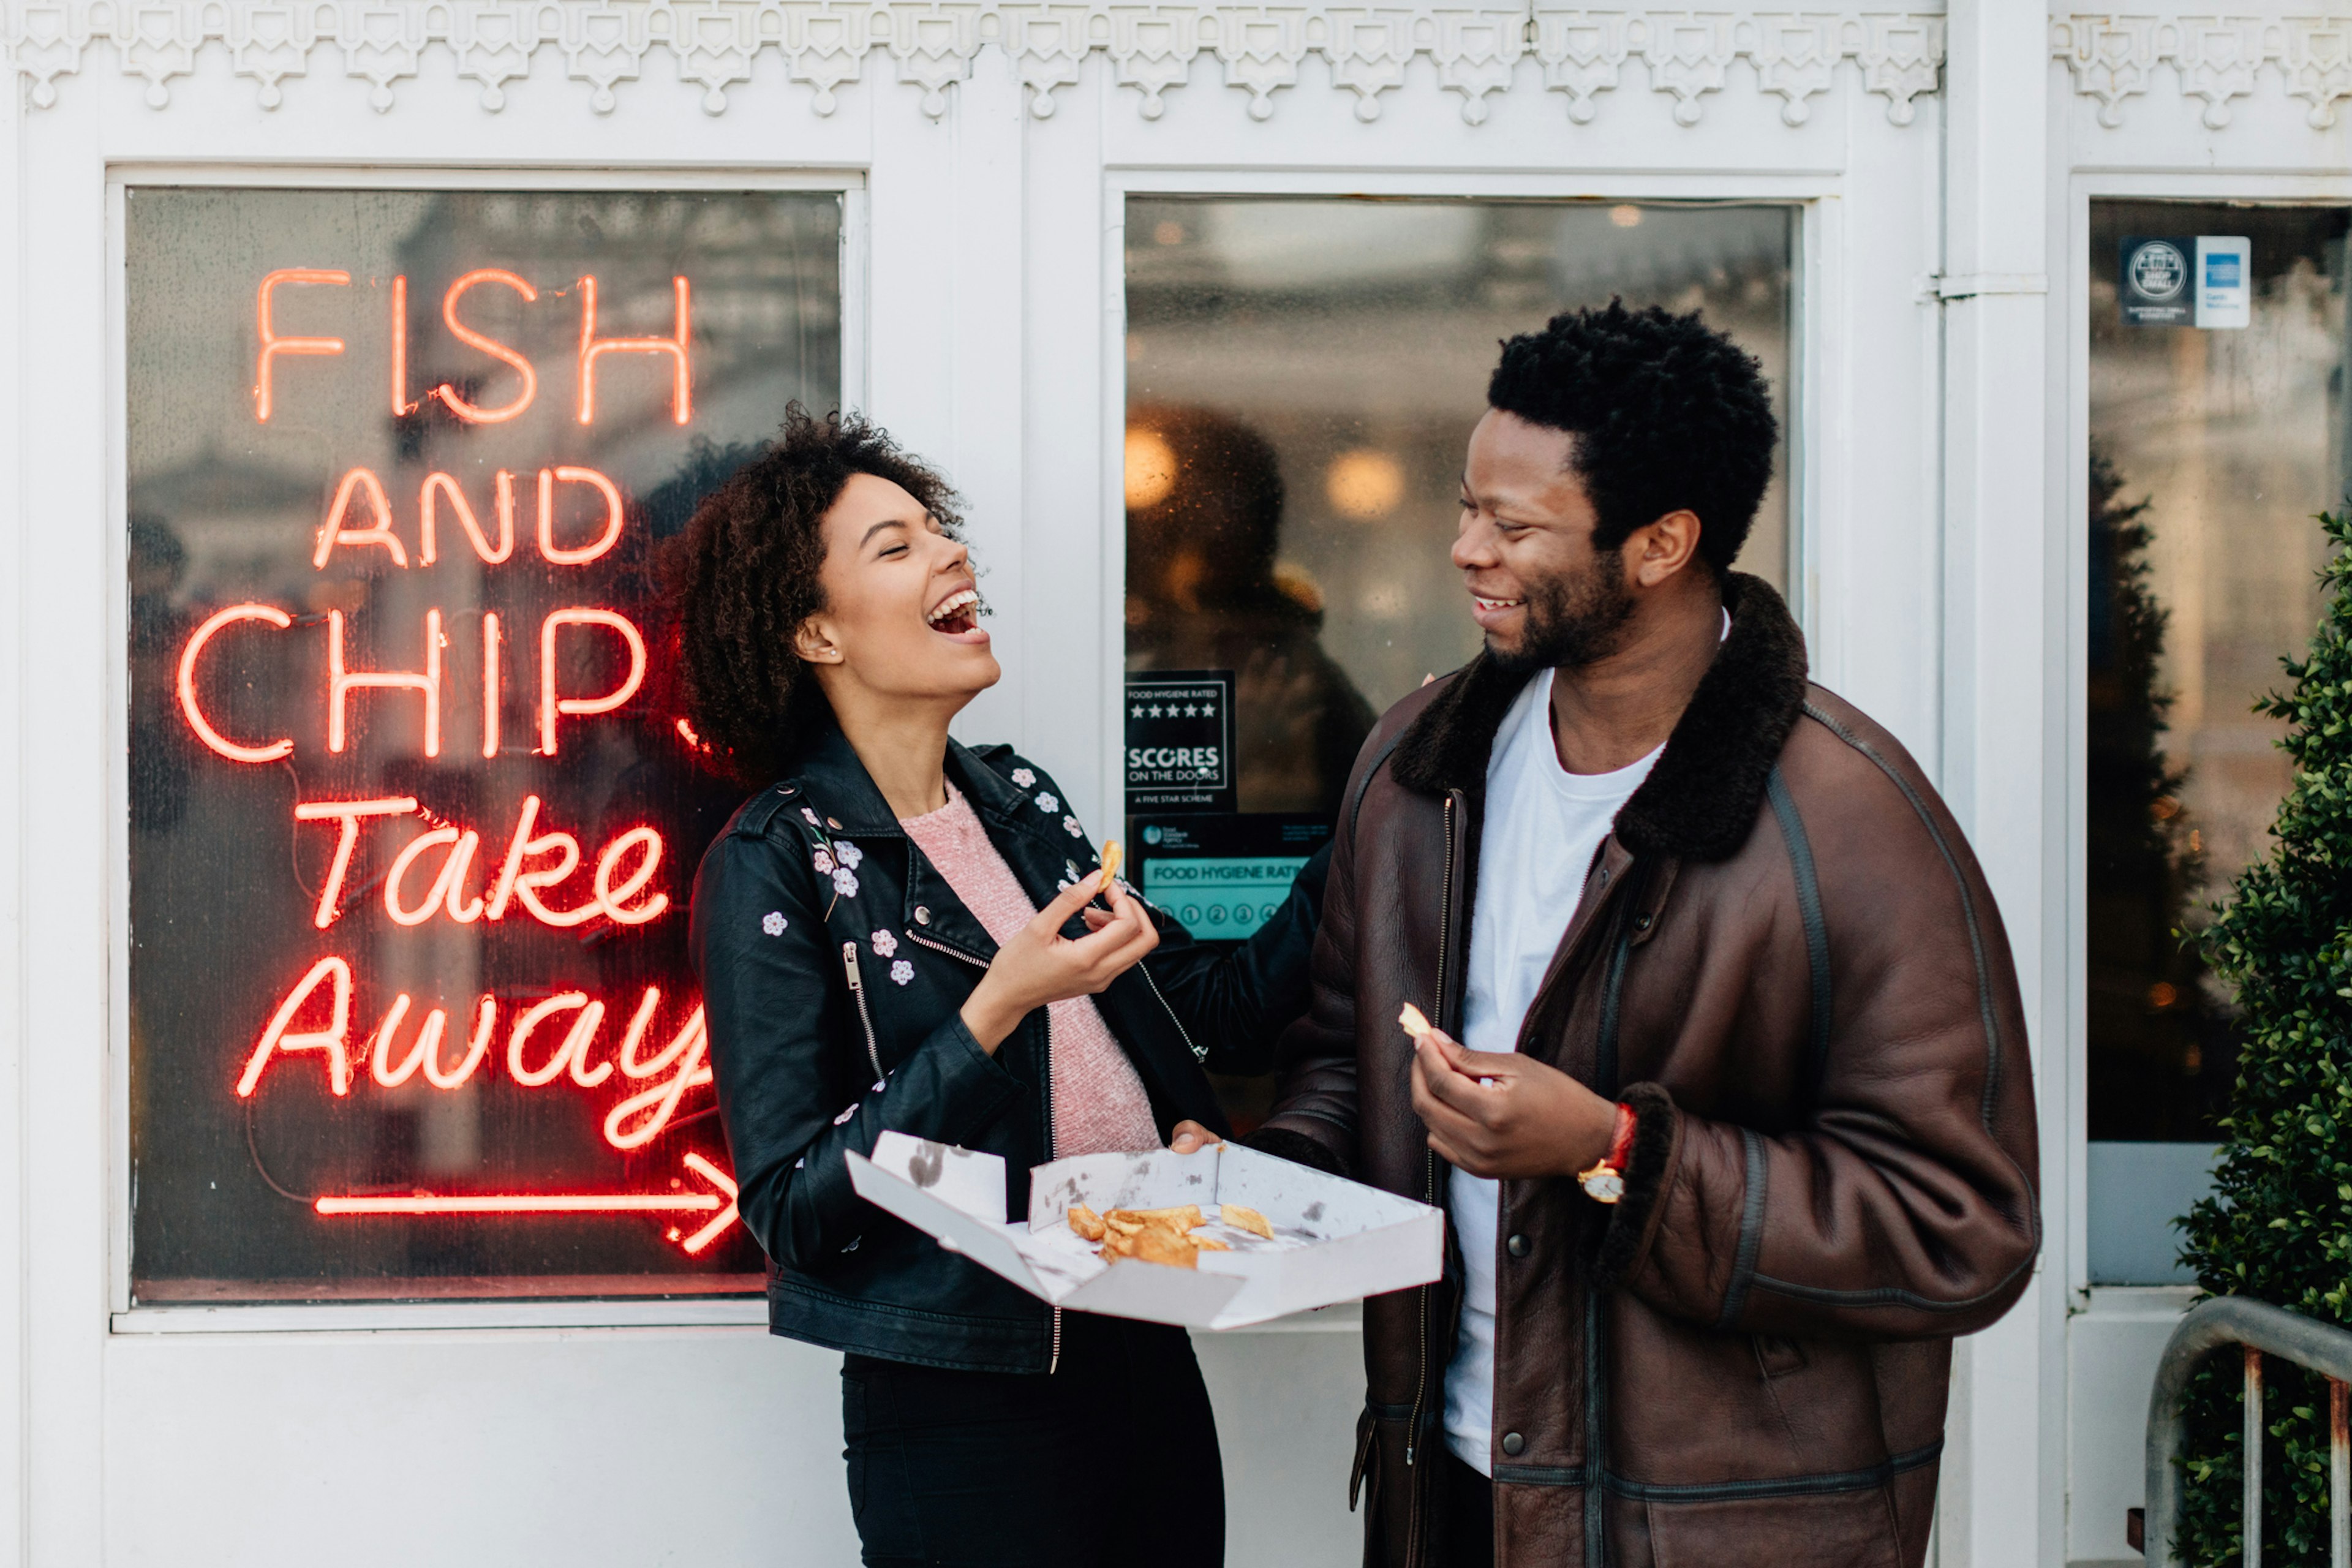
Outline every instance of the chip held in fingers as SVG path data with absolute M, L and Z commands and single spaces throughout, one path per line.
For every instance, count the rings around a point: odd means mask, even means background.
M 1119 871 L 1123 859 L 1123 852 L 1119 841 L 1113 839 L 1105 841 L 1101 856 L 1101 888 L 1108 889 Z
M 1416 1041 L 1433 1031 L 1433 1026 L 1424 1014 L 1411 1002 L 1406 1002 L 1401 1006 L 1398 1021 L 1402 1028 Z

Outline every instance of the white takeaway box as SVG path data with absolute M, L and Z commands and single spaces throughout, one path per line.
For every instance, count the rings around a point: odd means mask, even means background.
M 1442 1270 L 1444 1218 L 1436 1208 L 1227 1142 L 1184 1155 L 1169 1151 L 1079 1155 L 1034 1168 L 1026 1220 L 1008 1222 L 1004 1163 L 998 1156 L 886 1131 L 869 1160 L 853 1152 L 846 1159 L 857 1193 L 967 1258 L 1054 1305 L 1094 1313 L 1216 1330 L 1233 1328 L 1433 1281 Z M 1200 1205 L 1214 1236 L 1233 1249 L 1201 1253 L 1196 1270 L 1122 1258 L 1107 1263 L 1066 1225 L 1068 1209 L 1080 1203 L 1097 1212 Z M 1228 1202 L 1256 1209 L 1276 1233 L 1271 1242 L 1218 1221 L 1218 1206 Z

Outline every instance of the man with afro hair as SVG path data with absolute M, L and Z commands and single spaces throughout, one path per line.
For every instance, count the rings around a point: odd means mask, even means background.
M 1451 1223 L 1443 1279 L 1365 1304 L 1367 1392 L 1352 1483 L 1376 1565 L 1917 1565 L 1924 1559 L 1943 1436 L 1951 1338 L 1994 1322 L 2025 1290 L 2040 1240 L 2032 1075 L 2015 972 L 1990 887 L 1925 773 L 1886 731 L 1809 679 L 1802 637 L 1770 585 L 1732 569 L 1769 479 L 1777 426 L 1757 363 L 1699 318 L 1612 304 L 1507 342 L 1468 449 L 1453 554 L 1485 651 L 1385 714 L 1359 757 L 1340 810 L 1308 1015 L 1286 1036 L 1280 1102 L 1254 1144 L 1447 1209 Z

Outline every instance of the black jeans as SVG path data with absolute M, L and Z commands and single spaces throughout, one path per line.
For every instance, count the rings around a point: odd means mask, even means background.
M 1049 1376 L 949 1371 L 849 1354 L 843 1364 L 844 1415 L 850 1497 L 867 1568 L 1217 1568 L 1223 1562 L 1224 1518 L 1221 1462 L 1210 1403 L 1183 1329 L 1070 1312 L 1064 1315 L 1060 1367 Z
M 1492 1568 L 1495 1562 L 1493 1488 L 1490 1481 L 1448 1450 L 1444 1454 L 1440 1479 L 1448 1495 L 1442 1517 L 1445 1520 L 1446 1549 L 1442 1559 L 1452 1568 Z

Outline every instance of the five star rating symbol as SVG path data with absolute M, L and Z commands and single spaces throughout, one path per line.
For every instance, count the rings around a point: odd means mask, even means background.
M 1153 671 L 1132 679 L 1126 691 L 1129 787 L 1132 807 L 1229 812 L 1235 809 L 1231 759 L 1234 743 L 1234 696 L 1231 671 Z

